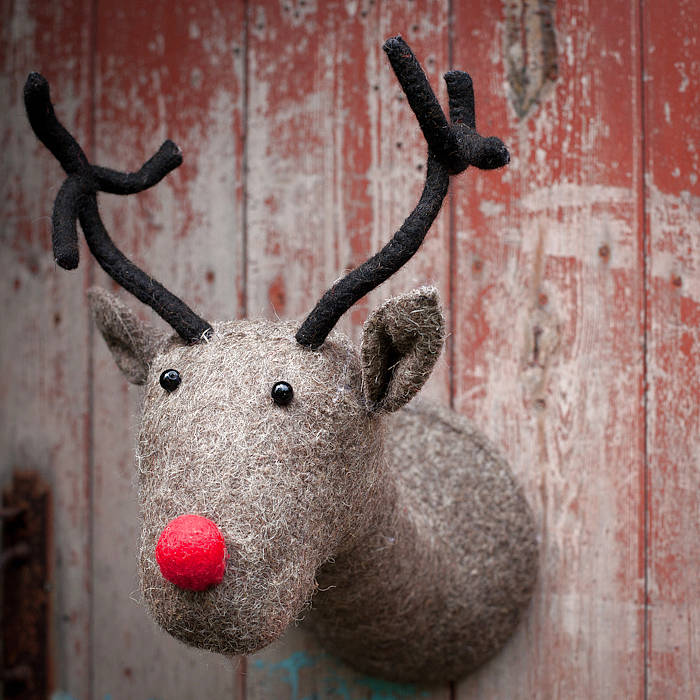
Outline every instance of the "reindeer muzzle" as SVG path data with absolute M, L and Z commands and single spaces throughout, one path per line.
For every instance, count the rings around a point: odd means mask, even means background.
M 164 578 L 181 588 L 196 591 L 203 591 L 222 582 L 228 556 L 223 536 L 215 523 L 202 516 L 189 514 L 175 518 L 163 530 L 158 540 L 155 551 L 156 560 Z

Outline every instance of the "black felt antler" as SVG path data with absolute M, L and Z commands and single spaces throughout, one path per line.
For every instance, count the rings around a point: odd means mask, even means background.
M 58 160 L 68 176 L 59 191 L 55 201 L 52 220 L 54 257 L 59 265 L 67 270 L 76 268 L 79 261 L 76 221 L 79 220 L 90 250 L 103 269 L 120 285 L 154 310 L 188 343 L 199 342 L 211 332 L 210 324 L 198 316 L 181 300 L 127 259 L 115 246 L 104 227 L 97 207 L 97 191 L 119 194 L 129 194 L 139 192 L 156 184 L 182 162 L 182 155 L 176 144 L 169 140 L 136 173 L 124 173 L 90 164 L 78 143 L 57 119 L 51 102 L 48 82 L 40 73 L 30 73 L 24 87 L 25 106 L 30 123 L 36 135 Z
M 440 209 L 447 192 L 450 175 L 461 173 L 470 165 L 483 169 L 499 168 L 509 162 L 509 151 L 497 137 L 481 137 L 476 131 L 473 87 L 470 75 L 460 71 L 449 71 L 445 76 L 449 99 L 450 123 L 446 118 L 419 63 L 411 50 L 401 37 L 397 36 L 386 41 L 383 47 L 429 146 L 425 186 L 418 204 L 389 242 L 382 250 L 336 283 L 327 291 L 299 328 L 295 338 L 301 345 L 316 348 L 320 346 L 342 315 L 355 303 L 401 268 L 417 251 Z

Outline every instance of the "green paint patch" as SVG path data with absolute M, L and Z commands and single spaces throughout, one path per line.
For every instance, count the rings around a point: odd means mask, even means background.
M 53 692 L 50 697 L 50 700 L 78 700 L 70 694 L 63 691 L 58 690 Z M 103 696 L 103 700 L 113 700 L 113 697 L 111 693 L 108 693 Z M 156 698 L 149 698 L 149 700 L 159 700 Z
M 413 684 L 401 684 L 370 677 L 364 677 L 357 679 L 356 683 L 367 688 L 372 692 L 369 700 L 391 700 L 403 698 L 407 698 L 428 697 L 428 691 L 424 690 L 420 690 Z
M 332 682 L 330 677 L 325 679 L 327 684 L 326 689 L 331 692 L 335 691 L 336 695 L 344 700 L 353 700 L 358 697 L 367 700 L 402 700 L 410 698 L 428 697 L 428 691 L 420 689 L 415 684 L 401 684 L 367 676 L 358 676 L 354 678 L 348 679 L 334 678 Z
M 300 673 L 302 669 L 316 666 L 316 660 L 313 656 L 302 651 L 299 651 L 280 662 L 271 664 L 259 659 L 254 660 L 253 666 L 269 674 L 277 674 L 284 677 L 279 680 L 289 684 L 291 693 L 290 700 L 315 700 L 315 696 L 306 696 L 303 698 L 299 698 L 300 678 Z
M 325 698 L 333 700 L 403 700 L 428 696 L 430 692 L 413 684 L 394 683 L 377 678 L 357 674 L 333 657 L 325 653 L 311 654 L 299 650 L 282 661 L 273 663 L 260 659 L 254 659 L 251 665 L 278 683 L 283 683 L 289 686 L 289 700 L 318 700 Z M 313 678 L 302 679 L 302 671 L 314 669 Z M 304 690 L 304 686 L 308 687 L 310 680 L 314 688 L 308 693 Z

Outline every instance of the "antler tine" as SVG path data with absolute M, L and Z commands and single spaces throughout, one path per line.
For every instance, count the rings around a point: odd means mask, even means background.
M 469 164 L 481 169 L 496 169 L 509 163 L 510 157 L 508 150 L 498 137 L 483 137 L 477 134 L 473 85 L 471 77 L 464 71 L 449 71 L 444 77 L 448 91 L 450 118 L 452 123 L 451 132 L 456 150 L 452 155 L 455 170 L 452 174 L 462 172 Z
M 398 80 L 417 119 L 430 150 L 435 153 L 451 174 L 460 171 L 452 161 L 458 152 L 458 147 L 452 130 L 420 64 L 410 48 L 401 37 L 397 36 L 387 40 L 383 46 Z
M 24 92 L 25 105 L 30 123 L 36 135 L 58 160 L 68 176 L 57 194 L 52 218 L 54 255 L 58 264 L 66 269 L 74 269 L 79 263 L 76 220 L 80 222 L 90 250 L 101 266 L 118 284 L 152 308 L 188 343 L 199 342 L 211 332 L 210 324 L 198 316 L 181 300 L 127 259 L 116 247 L 107 233 L 99 214 L 96 195 L 97 191 L 119 194 L 129 194 L 139 192 L 156 184 L 182 162 L 182 155 L 176 144 L 168 140 L 136 173 L 126 173 L 91 165 L 78 143 L 57 119 L 50 98 L 49 84 L 40 73 L 31 73 L 25 83 Z
M 90 166 L 86 156 L 77 142 L 56 118 L 53 106 L 50 99 L 50 91 L 48 82 L 39 72 L 31 72 L 27 78 L 24 88 L 24 96 L 25 106 L 30 123 L 35 134 L 59 161 L 66 173 L 70 175 L 88 170 Z
M 480 137 L 475 128 L 474 95 L 470 75 L 460 71 L 451 71 L 445 75 L 449 99 L 450 117 L 448 121 L 416 57 L 402 38 L 398 36 L 386 41 L 383 47 L 429 146 L 425 185 L 419 201 L 413 211 L 383 249 L 340 280 L 329 289 L 301 325 L 295 337 L 300 344 L 312 348 L 319 347 L 343 314 L 358 300 L 385 281 L 411 258 L 419 248 L 440 209 L 448 189 L 450 175 L 460 173 L 470 165 L 483 169 L 500 167 L 509 162 L 508 150 L 497 137 Z

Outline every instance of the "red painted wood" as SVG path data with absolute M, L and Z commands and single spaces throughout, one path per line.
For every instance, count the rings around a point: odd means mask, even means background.
M 3 235 L 3 274 L 0 279 L 0 301 L 3 310 L 2 339 L 0 346 L 0 436 L 3 481 L 8 482 L 13 468 L 34 468 L 51 487 L 54 500 L 53 649 L 56 687 L 80 698 L 90 695 L 91 566 L 88 395 L 88 322 L 84 301 L 86 266 L 69 275 L 56 267 L 51 250 L 50 216 L 55 196 L 63 178 L 60 166 L 35 138 L 27 122 L 22 99 L 23 84 L 30 70 L 39 70 L 49 78 L 58 109 L 71 117 L 76 134 L 91 148 L 90 129 L 90 1 L 67 1 L 60 3 L 2 1 L 0 8 L 0 139 L 3 156 L 0 205 Z
M 446 2 L 435 1 L 404 8 L 371 2 L 308 4 L 291 2 L 278 6 L 265 2 L 249 4 L 249 122 L 248 142 L 249 314 L 302 319 L 323 292 L 338 276 L 358 265 L 387 242 L 418 200 L 424 176 L 425 146 L 380 47 L 386 37 L 402 31 L 425 56 L 427 71 L 443 93 L 438 74 L 447 64 Z M 383 289 L 360 302 L 339 325 L 359 340 L 358 329 L 371 307 L 394 292 L 446 278 L 448 242 L 443 222 L 432 230 L 423 253 Z
M 249 316 L 304 317 L 329 283 L 366 256 L 366 242 L 371 232 L 373 212 L 371 206 L 374 123 L 371 112 L 376 109 L 376 98 L 372 93 L 376 47 L 368 49 L 366 33 L 371 20 L 367 9 L 359 3 L 345 8 L 338 2 L 321 4 L 253 2 L 249 4 L 248 64 L 249 68 L 248 150 Z
M 648 381 L 649 385 L 648 530 L 649 571 L 648 596 L 648 697 L 696 697 L 700 691 L 700 586 L 697 579 L 700 568 L 700 523 L 697 516 L 700 505 L 700 376 L 697 369 L 700 352 L 700 158 L 698 147 L 700 131 L 700 49 L 695 32 L 700 21 L 700 5 L 685 1 L 668 5 L 644 4 L 644 37 L 643 46 L 646 161 L 646 218 L 648 241 Z
M 347 2 L 308 3 L 291 3 L 249 2 L 247 185 L 248 189 L 248 315 L 302 319 L 332 282 L 382 248 L 417 203 L 424 177 L 425 144 L 380 47 L 386 37 L 402 32 L 422 57 L 433 81 L 447 65 L 446 1 L 419 2 L 406 7 L 399 3 Z M 290 697 L 293 689 L 297 697 L 370 697 L 373 682 L 327 656 L 308 633 L 292 629 L 280 643 L 248 660 L 248 698 Z M 401 274 L 357 305 L 338 325 L 359 341 L 361 325 L 370 309 L 392 294 L 433 281 L 447 294 L 449 249 L 445 220 L 432 231 L 425 249 Z M 444 362 L 429 392 L 448 400 L 447 366 Z M 448 698 L 447 686 L 428 691 L 427 698 Z M 382 692 L 416 694 L 416 690 L 388 686 Z
M 183 149 L 184 164 L 156 187 L 138 196 L 101 198 L 106 225 L 124 252 L 210 321 L 238 316 L 244 303 L 243 178 L 244 23 L 242 5 L 217 7 L 207 2 L 145 3 L 134 1 L 100 3 L 97 21 L 97 82 L 99 99 L 96 120 L 98 162 L 115 168 L 135 169 L 169 137 Z M 134 457 L 140 389 L 128 386 L 115 366 L 101 336 L 93 334 L 96 382 L 94 395 L 95 449 L 95 640 L 92 648 L 96 697 L 235 697 L 236 669 L 228 659 L 185 647 L 156 627 L 138 601 L 137 560 L 140 533 L 134 477 Z M 121 296 L 148 321 L 162 328 L 163 322 L 144 306 L 121 291 Z M 115 288 L 101 273 L 99 283 Z
M 643 252 L 639 208 L 640 178 L 638 21 L 634 2 L 620 1 L 557 5 L 553 15 L 558 53 L 558 77 L 525 119 L 518 119 L 508 97 L 505 52 L 532 66 L 549 3 L 507 3 L 516 20 L 515 41 L 506 42 L 504 6 L 489 1 L 455 5 L 454 64 L 471 71 L 476 89 L 477 123 L 483 134 L 497 133 L 510 145 L 513 161 L 505 170 L 491 173 L 469 172 L 455 184 L 456 268 L 454 307 L 456 406 L 475 420 L 500 445 L 523 482 L 536 514 L 541 538 L 541 574 L 532 607 L 512 641 L 492 662 L 459 686 L 458 698 L 643 697 L 644 688 L 643 602 L 644 580 Z

